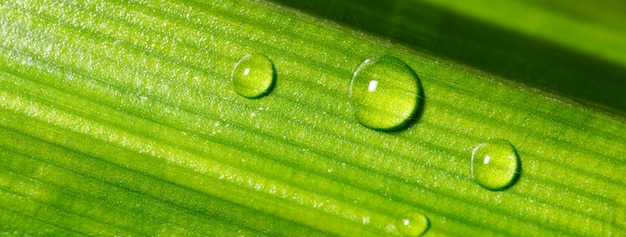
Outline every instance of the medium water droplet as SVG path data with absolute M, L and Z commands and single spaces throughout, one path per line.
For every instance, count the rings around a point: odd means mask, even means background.
M 497 139 L 488 141 L 477 146 L 472 152 L 471 171 L 474 181 L 483 187 L 490 190 L 502 190 L 511 186 L 517 179 L 521 165 L 519 158 L 513 146 L 506 140 Z
M 414 212 L 408 212 L 401 220 L 398 226 L 399 231 L 406 236 L 419 236 L 425 233 L 429 227 L 430 223 L 428 218 L 424 215 L 420 213 Z
M 415 72 L 407 65 L 403 61 L 391 56 L 386 55 L 377 58 L 365 60 L 354 73 L 350 88 L 350 98 L 354 113 L 358 121 L 363 125 L 369 128 L 387 131 L 400 129 L 406 126 L 416 114 L 419 106 L 422 102 L 421 89 L 419 79 Z
M 249 98 L 259 98 L 269 93 L 272 89 L 275 83 L 275 70 L 272 61 L 265 56 L 258 54 L 246 55 L 237 63 L 232 73 L 232 81 L 235 92 L 244 97 Z

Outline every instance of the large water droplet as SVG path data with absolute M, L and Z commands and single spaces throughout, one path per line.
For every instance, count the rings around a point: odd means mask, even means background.
M 474 181 L 483 187 L 490 190 L 502 190 L 511 186 L 517 179 L 521 165 L 520 161 L 514 148 L 509 142 L 505 140 L 498 139 L 488 141 L 477 146 L 472 152 L 471 170 Z
M 416 114 L 419 106 L 422 102 L 421 89 L 419 79 L 415 72 L 407 65 L 403 61 L 391 56 L 386 55 L 378 58 L 365 60 L 358 68 L 355 72 L 350 87 L 350 98 L 354 113 L 358 121 L 363 125 L 372 129 L 389 131 L 400 129 L 406 126 Z
M 275 70 L 272 61 L 263 55 L 256 54 L 244 56 L 236 65 L 232 73 L 232 81 L 235 92 L 242 96 L 249 98 L 259 98 L 269 93 L 272 89 L 275 83 Z
M 398 226 L 399 231 L 406 236 L 411 236 L 411 237 L 423 235 L 429 227 L 429 222 L 428 218 L 424 215 L 416 212 L 408 212 L 401 220 Z

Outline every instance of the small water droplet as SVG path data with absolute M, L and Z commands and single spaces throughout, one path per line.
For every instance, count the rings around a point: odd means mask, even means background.
M 496 191 L 505 189 L 511 186 L 517 179 L 521 165 L 519 158 L 513 146 L 506 140 L 497 139 L 488 141 L 479 145 L 474 149 L 472 154 L 471 169 L 472 176 L 475 182 L 487 189 Z
M 406 126 L 415 116 L 419 107 L 422 102 L 421 87 L 418 77 L 414 71 L 402 61 L 392 56 L 385 55 L 380 57 L 366 60 L 362 63 L 354 73 L 350 88 L 350 98 L 354 113 L 358 121 L 363 125 L 369 128 L 386 131 L 400 129 Z
M 426 216 L 420 213 L 416 212 L 409 212 L 402 218 L 398 226 L 399 231 L 406 236 L 410 236 L 412 237 L 416 236 L 420 236 L 426 232 L 430 225 L 429 220 Z
M 272 89 L 275 83 L 275 70 L 272 61 L 265 56 L 258 54 L 246 55 L 237 63 L 232 73 L 232 81 L 235 92 L 244 97 L 249 98 L 259 98 L 269 93 Z

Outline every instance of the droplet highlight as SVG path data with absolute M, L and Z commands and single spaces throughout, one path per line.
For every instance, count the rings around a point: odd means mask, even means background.
M 354 74 L 350 87 L 350 100 L 355 117 L 364 126 L 375 130 L 388 131 L 401 129 L 410 123 L 415 116 L 422 101 L 422 91 L 419 78 L 415 72 L 401 60 L 389 55 L 385 55 L 380 57 L 366 60 L 358 67 Z
M 487 189 L 496 191 L 506 189 L 514 184 L 518 177 L 521 164 L 516 151 L 512 145 L 506 140 L 497 139 L 488 141 L 479 145 L 473 150 L 471 162 L 471 171 L 474 181 L 481 186 Z
M 409 212 L 403 217 L 398 225 L 398 229 L 403 235 L 413 237 L 420 236 L 424 234 L 428 229 L 430 225 L 429 220 L 426 216 L 420 213 L 414 212 Z
M 272 90 L 275 83 L 276 74 L 275 71 L 274 66 L 271 60 L 265 56 L 260 54 L 245 55 L 235 66 L 232 73 L 232 82 L 234 91 L 241 96 L 248 98 L 258 98 L 268 94 Z

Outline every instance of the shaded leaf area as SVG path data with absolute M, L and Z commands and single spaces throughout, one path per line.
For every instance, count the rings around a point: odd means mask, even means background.
M 536 88 L 569 98 L 575 101 L 593 105 L 614 113 L 625 114 L 626 108 L 626 68 L 618 63 L 610 62 L 594 55 L 585 54 L 569 48 L 531 36 L 522 34 L 513 29 L 499 27 L 490 22 L 482 21 L 421 1 L 404 0 L 392 1 L 360 1 L 356 0 L 340 1 L 324 0 L 320 1 L 274 0 L 273 1 L 329 19 L 390 39 L 417 50 L 427 52 L 445 58 Z M 555 0 L 552 4 L 541 2 L 556 11 L 563 11 L 570 15 L 616 28 L 613 18 L 617 18 L 619 10 L 607 11 L 610 17 L 600 18 L 596 15 L 605 13 L 598 9 L 608 8 L 612 5 L 588 7 L 586 11 L 580 7 L 567 7 Z M 590 40 L 589 44 L 599 44 Z M 613 9 L 624 9 L 617 7 Z

